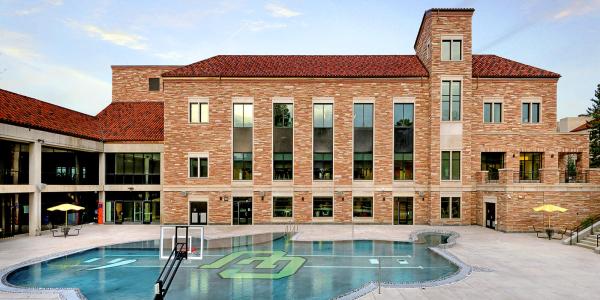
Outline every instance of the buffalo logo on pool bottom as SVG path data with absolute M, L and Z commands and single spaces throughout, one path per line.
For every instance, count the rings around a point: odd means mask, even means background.
M 234 252 L 215 261 L 209 264 L 201 266 L 200 269 L 221 269 L 227 265 L 228 267 L 219 272 L 220 277 L 227 279 L 270 279 L 274 280 L 290 276 L 296 273 L 302 267 L 306 260 L 305 258 L 297 256 L 287 256 L 285 251 L 242 251 L 238 252 Z

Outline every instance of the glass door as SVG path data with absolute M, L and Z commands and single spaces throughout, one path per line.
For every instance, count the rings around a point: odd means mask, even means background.
M 142 221 L 142 202 L 140 201 L 134 201 L 133 204 L 133 222 L 136 223 L 141 223 Z
M 115 201 L 114 204 L 115 205 L 114 210 L 114 214 L 115 224 L 122 224 L 124 220 L 124 212 L 123 201 Z
M 196 202 L 190 202 L 190 224 L 193 225 L 206 225 L 207 223 L 207 202 L 198 202 L 194 201 Z
M 143 224 L 150 224 L 152 221 L 152 202 L 150 201 L 143 201 Z
M 233 197 L 233 225 L 252 225 L 252 197 Z
M 405 225 L 413 225 L 413 197 L 394 197 L 394 224 Z

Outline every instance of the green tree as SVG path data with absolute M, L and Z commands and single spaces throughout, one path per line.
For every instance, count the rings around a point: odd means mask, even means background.
M 587 113 L 592 119 L 588 123 L 591 128 L 589 133 L 590 145 L 590 167 L 595 168 L 600 167 L 600 85 L 599 83 L 595 92 L 595 98 L 591 99 L 592 103 L 591 107 L 587 109 Z

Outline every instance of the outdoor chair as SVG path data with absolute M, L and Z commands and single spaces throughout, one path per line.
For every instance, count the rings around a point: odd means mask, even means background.
M 567 234 L 567 229 L 566 227 L 562 230 L 557 230 L 555 233 L 555 234 L 557 237 L 553 237 L 554 239 L 558 239 L 562 240 L 563 239 L 565 234 Z M 560 234 L 560 238 L 558 238 L 558 234 L 559 236 Z
M 540 238 L 547 238 L 547 235 L 545 230 L 536 229 L 535 225 L 534 227 L 533 225 L 533 229 L 535 232 L 537 237 Z M 539 235 L 542 234 L 542 236 Z
M 78 225 L 71 227 L 69 230 L 69 236 L 78 236 L 81 229 L 82 229 L 82 225 Z
M 54 237 L 62 237 L 64 236 L 64 232 L 62 228 L 62 226 L 58 226 L 58 227 L 51 229 L 52 235 Z

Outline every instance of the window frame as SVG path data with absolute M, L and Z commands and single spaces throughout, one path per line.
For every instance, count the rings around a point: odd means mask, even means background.
M 207 124 L 209 123 L 210 115 L 210 107 L 209 98 L 207 97 L 194 97 L 188 99 L 188 124 Z M 199 112 L 198 118 L 199 122 L 193 122 L 192 119 L 193 115 L 192 108 L 193 103 L 198 105 L 198 114 Z M 206 104 L 206 120 L 204 121 L 202 117 L 202 106 Z
M 160 77 L 149 77 L 148 80 L 148 91 L 151 92 L 160 92 L 161 90 L 161 81 Z M 157 85 L 157 89 L 152 89 L 152 81 L 153 81 L 156 80 L 158 81 Z
M 210 165 L 209 154 L 207 153 L 188 153 L 187 158 L 188 173 L 187 174 L 188 179 L 206 179 L 210 177 Z M 191 174 L 191 160 L 194 159 L 194 158 L 198 160 L 197 171 L 198 176 L 192 177 Z M 201 176 L 201 162 L 202 158 L 206 160 L 206 176 Z
M 294 177 L 294 163 L 295 141 L 295 128 L 294 123 L 295 105 L 293 97 L 272 97 L 272 115 L 271 138 L 271 142 L 274 146 L 275 133 L 274 135 L 275 128 L 291 128 L 292 132 L 292 152 L 274 152 L 274 147 L 272 147 L 271 155 L 272 171 L 271 177 L 272 182 L 286 182 L 293 181 Z M 275 179 L 275 158 L 276 154 L 288 154 L 288 153 L 292 155 L 291 165 L 292 163 L 291 172 L 291 178 L 287 179 Z M 275 105 L 291 105 L 291 127 L 277 127 L 275 120 Z
M 392 147 L 391 155 L 392 163 L 392 176 L 393 182 L 407 182 L 414 181 L 416 176 L 415 171 L 415 135 L 414 137 L 417 120 L 416 119 L 416 112 L 415 97 L 394 97 L 392 102 L 392 126 L 394 131 L 396 127 L 396 122 L 395 109 L 397 104 L 411 104 L 412 106 L 413 114 L 412 118 L 413 134 L 413 142 L 412 140 L 413 148 L 411 153 L 412 159 L 412 168 L 411 172 L 412 176 L 412 179 L 395 179 L 395 170 L 396 154 L 406 154 L 409 152 L 395 152 L 394 146 L 395 140 L 393 140 Z M 394 132 L 391 133 L 394 134 Z
M 464 61 L 464 39 L 462 35 L 442 35 L 440 39 L 440 61 L 447 62 L 460 62 Z M 452 54 L 453 44 L 457 42 L 460 42 L 460 59 L 452 59 Z M 444 54 L 443 56 L 444 50 L 444 44 L 445 42 L 449 42 L 449 57 L 448 59 L 444 59 Z
M 271 203 L 272 201 L 271 213 L 272 213 L 271 217 L 274 219 L 286 219 L 293 218 L 294 216 L 294 198 L 291 194 L 290 196 L 272 196 Z M 291 200 L 291 213 L 289 217 L 287 217 L 275 216 L 275 203 L 276 199 L 281 199 L 279 198 L 283 198 Z
M 484 99 L 483 101 L 482 114 L 482 122 L 485 124 L 491 125 L 496 124 L 500 124 L 504 123 L 504 104 L 502 100 L 494 99 Z M 496 105 L 500 105 L 500 119 L 497 123 L 495 120 L 496 115 L 495 112 L 495 107 Z M 486 120 L 485 107 L 486 105 L 490 105 L 490 120 L 488 123 Z
M 352 218 L 361 220 L 362 219 L 373 219 L 374 217 L 374 197 L 372 196 L 353 196 L 352 199 Z M 366 199 L 370 199 L 370 201 L 371 207 L 370 216 L 356 216 L 355 213 L 355 204 L 357 199 L 362 200 Z
M 463 81 L 464 81 L 462 77 L 452 77 L 444 76 L 441 78 L 440 93 L 440 122 L 462 122 L 462 115 L 463 117 L 462 111 L 463 107 L 462 103 L 463 97 L 462 98 L 463 92 Z M 453 96 L 457 96 L 452 94 L 452 86 L 454 82 L 458 82 L 460 86 L 459 87 L 458 115 L 458 119 L 453 119 Z M 444 112 L 443 108 L 444 102 L 444 83 L 449 81 L 449 106 L 448 111 L 449 113 L 448 120 L 444 120 Z
M 540 98 L 526 98 L 521 101 L 521 105 L 520 110 L 521 114 L 520 123 L 523 125 L 538 125 L 542 124 L 542 118 L 543 114 L 542 111 L 543 107 L 542 102 Z M 533 106 L 535 103 L 538 107 L 537 116 L 537 122 L 533 122 Z M 523 119 L 524 115 L 523 113 L 523 109 L 525 105 L 528 105 L 528 121 L 524 121 Z
M 372 182 L 375 178 L 375 157 L 374 153 L 375 139 L 375 107 L 374 98 L 354 98 L 352 105 L 352 155 L 352 180 L 360 182 Z M 357 128 L 364 128 L 371 129 L 372 139 L 372 145 L 371 152 L 355 152 L 354 148 L 355 130 Z M 355 167 L 357 163 L 356 156 L 360 155 L 364 158 L 358 161 L 361 163 L 359 164 L 364 165 L 365 161 L 369 161 L 364 159 L 365 154 L 371 155 L 371 164 L 370 162 L 371 170 L 370 178 L 355 178 L 356 169 Z M 370 106 L 371 111 L 370 122 L 369 126 L 365 126 L 364 109 L 365 106 Z M 356 123 L 357 121 L 357 107 L 360 106 L 362 115 L 360 118 L 363 119 L 359 127 Z
M 248 182 L 253 181 L 254 177 L 254 171 L 253 169 L 254 165 L 253 161 L 254 157 L 253 152 L 233 152 L 232 155 L 232 181 L 241 182 Z M 247 162 L 250 162 L 250 171 L 251 169 L 250 175 L 251 179 L 242 179 L 244 178 L 239 179 L 235 177 L 235 161 L 236 163 L 235 156 L 237 154 L 241 154 L 242 156 L 242 169 L 246 169 L 244 167 Z M 248 160 L 245 159 L 245 158 L 248 153 L 252 157 Z M 241 160 L 236 160 L 239 161 Z
M 322 182 L 326 183 L 333 182 L 334 178 L 335 166 L 335 105 L 333 97 L 314 97 L 310 108 L 311 110 L 311 153 L 311 165 L 312 173 L 311 178 L 312 182 Z M 315 152 L 315 133 L 314 135 L 315 128 L 332 128 L 332 146 L 333 144 L 332 152 L 327 152 L 319 153 Z M 315 178 L 315 154 L 325 155 L 326 154 L 331 154 L 332 157 L 331 162 L 331 179 L 321 179 Z M 331 127 L 324 127 L 324 117 L 322 122 L 323 126 L 316 127 L 315 116 L 315 105 L 331 105 L 332 118 L 331 123 Z
M 460 182 L 462 179 L 462 151 L 460 150 L 442 150 L 440 156 L 440 181 L 449 182 L 449 181 Z M 443 156 L 444 152 L 449 152 L 449 179 L 445 179 L 443 178 L 444 162 Z M 453 168 L 454 154 L 458 152 L 459 158 L 459 162 L 458 179 L 454 179 L 453 176 Z
M 313 196 L 311 200 L 311 216 L 313 221 L 316 220 L 323 220 L 327 221 L 333 219 L 335 215 L 335 197 L 331 196 L 327 196 L 313 195 Z M 315 216 L 315 200 L 316 198 L 323 199 L 323 198 L 327 198 L 331 199 L 331 216 L 324 216 L 326 217 L 320 216 Z
M 440 219 L 447 220 L 461 220 L 462 218 L 462 197 L 460 196 L 440 196 Z M 442 205 L 444 197 L 448 199 L 448 217 L 444 217 L 443 212 Z M 458 218 L 453 215 L 454 200 L 458 199 L 458 207 L 459 205 L 458 214 Z

